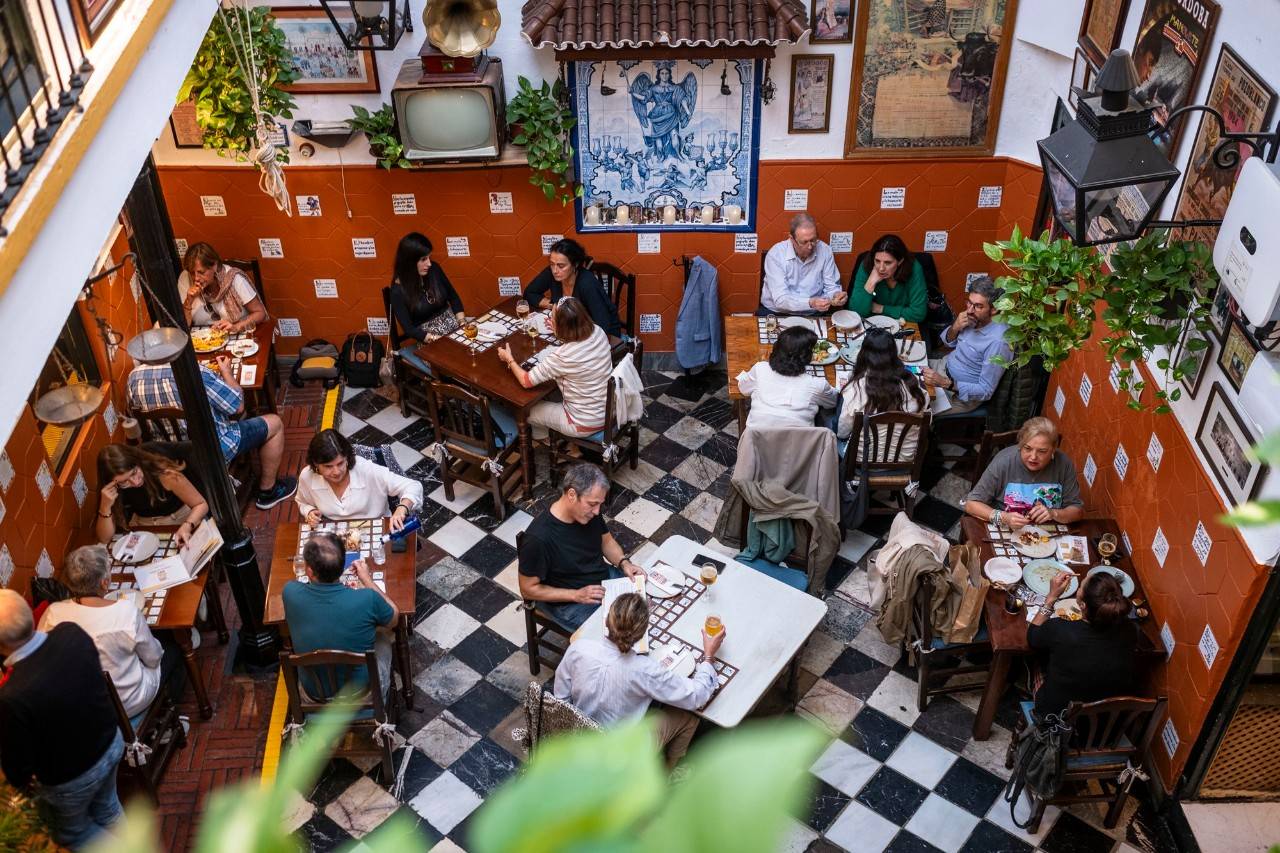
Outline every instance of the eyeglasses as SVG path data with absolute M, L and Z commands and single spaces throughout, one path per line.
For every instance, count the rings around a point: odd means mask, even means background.
M 976 311 L 980 311 L 988 307 L 990 303 L 984 302 L 976 303 L 972 301 L 968 301 L 967 306 L 968 308 Z
M 819 242 L 817 237 L 812 238 L 808 240 L 800 240 L 794 237 L 793 236 L 793 241 L 799 246 L 812 246 Z

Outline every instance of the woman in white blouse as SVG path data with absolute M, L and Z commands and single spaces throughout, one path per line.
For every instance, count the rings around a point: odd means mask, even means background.
M 767 428 L 802 426 L 815 426 L 815 418 L 819 409 L 834 409 L 838 399 L 835 389 L 822 377 L 810 375 L 806 370 L 811 363 L 817 336 L 810 328 L 797 326 L 785 329 L 780 333 L 767 361 L 759 362 L 737 376 L 739 391 L 752 399 L 746 427 Z
M 885 330 L 873 327 L 867 330 L 863 343 L 855 362 L 852 376 L 841 391 L 842 403 L 836 429 L 842 454 L 850 438 L 856 414 L 860 412 L 868 416 L 888 412 L 920 413 L 925 407 L 926 397 L 919 380 L 901 361 L 895 339 Z M 905 460 L 913 458 L 918 444 L 918 428 L 912 428 L 903 439 L 900 457 Z M 881 453 L 885 453 L 888 427 L 880 425 L 878 443 Z M 856 452 L 861 453 L 861 436 L 857 436 L 860 449 Z
M 392 532 L 402 529 L 409 513 L 421 506 L 423 499 L 423 487 L 419 482 L 397 474 L 369 460 L 356 456 L 350 441 L 335 429 L 325 429 L 316 434 L 310 442 L 307 453 L 307 466 L 300 472 L 295 500 L 305 521 L 313 525 L 325 520 L 336 521 L 385 517 L 390 496 L 399 500 L 388 524 Z

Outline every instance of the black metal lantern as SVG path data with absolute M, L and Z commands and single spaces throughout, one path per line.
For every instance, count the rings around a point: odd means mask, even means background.
M 397 0 L 319 0 L 347 50 L 368 50 L 373 51 L 394 49 L 403 33 L 413 31 L 408 0 L 403 0 L 403 10 L 396 10 Z
M 1055 218 L 1076 245 L 1094 245 L 1135 239 L 1144 232 L 1180 174 L 1151 138 L 1152 132 L 1165 130 L 1153 121 L 1152 108 L 1143 107 L 1131 96 L 1138 77 L 1129 52 L 1118 49 L 1111 54 L 1097 78 L 1098 92 L 1080 97 L 1076 119 L 1038 144 Z

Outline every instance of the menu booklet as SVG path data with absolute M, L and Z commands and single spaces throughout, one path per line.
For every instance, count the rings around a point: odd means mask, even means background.
M 207 518 L 201 522 L 185 545 L 176 553 L 143 565 L 133 567 L 133 572 L 138 586 L 145 595 L 182 584 L 195 578 L 223 544 L 223 537 L 211 519 Z

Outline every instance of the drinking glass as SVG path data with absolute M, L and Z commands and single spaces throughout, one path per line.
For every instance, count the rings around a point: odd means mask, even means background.
M 371 549 L 371 556 L 374 563 L 378 565 L 385 564 L 386 558 L 385 543 L 376 540 Z
M 708 562 L 701 565 L 699 569 L 699 578 L 707 588 L 706 593 L 706 600 L 710 605 L 714 600 L 712 593 L 712 588 L 718 579 L 718 574 L 714 565 Z
M 466 317 L 463 327 L 463 333 L 467 340 L 473 344 L 469 346 L 471 362 L 474 367 L 476 362 L 476 350 L 474 342 L 478 335 L 478 327 L 475 318 L 471 317 Z
M 1114 534 L 1108 533 L 1104 533 L 1100 538 L 1097 544 L 1097 549 L 1103 560 L 1104 565 L 1110 565 L 1110 557 L 1116 552 L 1118 545 L 1117 538 Z
M 304 558 L 300 553 L 293 558 L 293 570 L 295 575 L 295 579 L 301 582 L 307 582 L 306 563 Z
M 515 308 L 518 319 L 523 322 L 530 312 L 530 304 L 524 299 L 520 299 L 516 304 Z
M 538 345 L 539 330 L 537 322 L 532 319 L 528 319 L 525 325 L 525 332 L 531 339 L 533 350 L 536 353 L 538 349 Z
M 766 316 L 766 331 L 770 333 L 775 333 L 778 328 L 778 318 L 772 314 Z
M 719 616 L 715 615 L 708 615 L 705 620 L 704 625 L 704 630 L 708 636 L 713 637 L 721 633 L 723 629 L 723 625 Z

